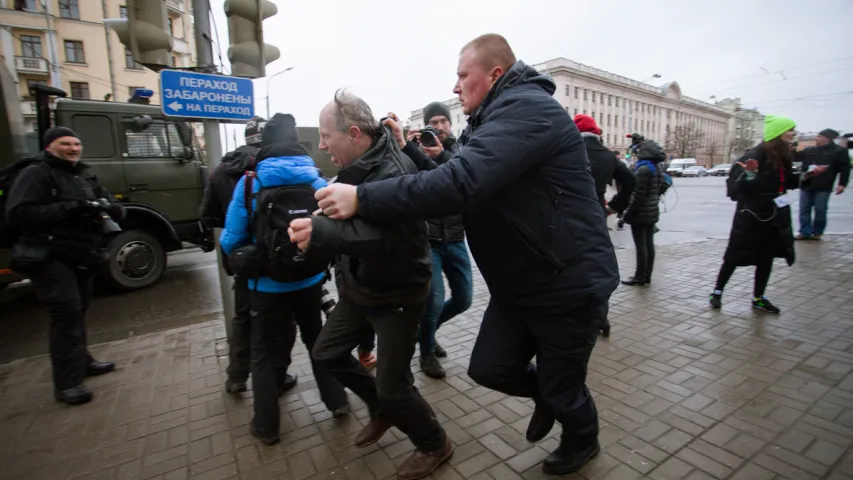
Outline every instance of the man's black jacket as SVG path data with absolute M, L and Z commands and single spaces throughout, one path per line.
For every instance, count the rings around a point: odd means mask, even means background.
M 107 258 L 92 253 L 103 248 L 103 237 L 99 216 L 100 212 L 87 203 L 102 198 L 111 203 L 107 211 L 113 220 L 118 222 L 122 220 L 125 214 L 123 206 L 100 184 L 96 176 L 88 172 L 88 165 L 80 161 L 73 163 L 56 157 L 47 152 L 41 152 L 37 158 L 39 162 L 25 168 L 15 180 L 6 203 L 6 215 L 10 224 L 21 228 L 20 242 L 28 244 L 48 245 L 54 257 L 87 266 L 95 256 L 102 261 Z
M 324 216 L 313 217 L 312 234 L 309 249 L 338 256 L 336 262 L 340 268 L 341 278 L 339 290 L 340 295 L 362 305 L 377 307 L 397 307 L 422 303 L 429 293 L 432 270 L 431 254 L 424 220 L 402 218 L 386 223 L 376 223 L 357 216 L 345 221 L 337 221 Z M 336 182 L 353 185 L 363 185 L 385 179 L 390 179 L 417 172 L 417 167 L 400 149 L 391 132 L 384 126 L 381 135 L 363 156 L 338 173 Z
M 431 218 L 463 212 L 468 243 L 477 265 L 489 287 L 493 302 L 511 307 L 547 311 L 568 311 L 587 304 L 591 299 L 607 299 L 619 283 L 618 265 L 591 174 L 584 144 L 576 127 L 561 105 L 552 96 L 556 88 L 552 80 L 519 61 L 493 85 L 480 107 L 468 118 L 469 125 L 460 139 L 463 148 L 450 160 L 434 170 L 358 186 L 359 215 L 372 220 L 385 222 L 416 218 Z
M 444 243 L 465 241 L 465 234 L 463 217 L 460 213 L 437 219 L 427 219 L 429 240 L 433 242 Z M 411 158 L 420 171 L 431 170 L 448 161 L 459 149 L 459 145 L 456 139 L 450 136 L 443 143 L 444 149 L 434 161 L 413 142 L 408 142 L 402 151 Z
M 605 203 L 605 195 L 607 187 L 614 179 L 619 185 L 619 192 L 606 204 L 618 212 L 622 212 L 627 206 L 636 181 L 634 174 L 626 164 L 618 159 L 613 151 L 603 146 L 598 135 L 582 134 L 586 149 L 597 194 L 602 207 Z
M 850 160 L 847 150 L 833 143 L 822 146 L 813 146 L 805 149 L 797 154 L 797 158 L 802 161 L 801 172 L 807 172 L 810 165 L 828 165 L 827 170 L 819 175 L 803 180 L 801 189 L 807 191 L 829 191 L 833 189 L 833 185 L 837 176 L 839 185 L 847 187 L 850 174 Z
M 225 155 L 220 164 L 211 174 L 209 183 L 205 190 L 200 211 L 202 221 L 208 228 L 224 228 L 225 216 L 232 197 L 235 186 L 246 170 L 254 170 L 257 156 L 260 149 L 254 146 L 244 145 Z

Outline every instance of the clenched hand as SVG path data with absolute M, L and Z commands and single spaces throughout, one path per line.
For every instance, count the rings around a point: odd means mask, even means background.
M 299 218 L 292 221 L 289 226 L 288 231 L 289 236 L 292 243 L 296 243 L 300 250 L 306 250 L 310 244 L 312 231 L 312 218 Z
M 339 220 L 344 220 L 353 217 L 356 213 L 358 209 L 358 200 L 355 186 L 344 184 L 336 183 L 320 189 L 315 194 L 319 206 L 327 217 Z

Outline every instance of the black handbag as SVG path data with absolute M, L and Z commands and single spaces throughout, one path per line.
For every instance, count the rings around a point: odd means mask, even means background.
M 51 259 L 51 250 L 50 246 L 34 243 L 19 242 L 12 246 L 11 255 L 10 268 L 14 271 L 25 274 L 31 274 L 32 272 L 41 270 L 47 267 Z

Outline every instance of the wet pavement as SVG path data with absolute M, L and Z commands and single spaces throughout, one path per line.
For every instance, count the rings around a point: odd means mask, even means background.
M 219 295 L 215 254 L 190 251 L 169 255 L 169 268 L 160 284 L 145 291 L 118 295 L 100 294 L 95 298 L 87 318 L 89 338 L 92 344 L 123 339 L 176 327 L 197 324 L 216 318 L 221 306 Z M 727 237 L 735 205 L 725 196 L 724 179 L 720 177 L 705 178 L 675 179 L 675 186 L 666 196 L 659 226 L 661 231 L 654 239 L 660 245 Z M 47 317 L 45 312 L 24 289 L 11 292 L 0 292 L 0 300 L 5 296 L 7 301 L 0 303 L 0 361 L 41 354 L 46 350 Z M 840 196 L 833 196 L 830 204 L 829 233 L 853 233 L 853 191 Z M 628 226 L 624 230 L 611 232 L 616 248 L 634 248 Z M 797 193 L 790 194 L 796 211 Z M 698 245 L 694 247 L 700 253 L 703 247 Z
M 598 341 L 591 360 L 588 383 L 600 411 L 602 453 L 571 479 L 831 479 L 853 478 L 853 235 L 828 235 L 823 241 L 798 244 L 798 262 L 790 269 L 777 260 L 767 295 L 784 310 L 780 317 L 751 311 L 752 269 L 739 269 L 730 282 L 721 312 L 709 309 L 705 303 L 726 242 L 718 240 L 660 246 L 653 285 L 643 288 L 621 286 L 611 299 L 612 337 Z M 49 364 L 44 356 L 16 360 L 0 367 L 0 479 L 171 480 L 185 479 L 296 480 L 342 479 L 359 480 L 393 478 L 394 470 L 414 448 L 400 432 L 392 429 L 378 444 L 359 450 L 351 442 L 367 415 L 364 405 L 351 395 L 354 414 L 333 420 L 320 401 L 304 346 L 297 344 L 292 371 L 301 374 L 297 388 L 282 397 L 282 444 L 268 448 L 250 437 L 251 392 L 235 398 L 224 393 L 225 328 L 218 319 L 94 346 L 95 357 L 117 361 L 118 371 L 86 381 L 95 392 L 95 401 L 82 407 L 68 407 L 52 402 Z M 427 379 L 412 360 L 417 384 L 457 447 L 453 459 L 429 477 L 435 479 L 542 479 L 541 460 L 558 445 L 559 428 L 536 446 L 523 439 L 532 410 L 530 401 L 505 396 L 475 384 L 465 372 L 489 296 L 477 272 L 473 307 L 441 328 L 438 339 L 448 351 L 446 380 Z M 633 251 L 618 251 L 623 274 L 633 269 Z M 170 309 L 165 303 L 151 305 L 156 312 Z M 172 287 L 184 286 L 177 274 Z

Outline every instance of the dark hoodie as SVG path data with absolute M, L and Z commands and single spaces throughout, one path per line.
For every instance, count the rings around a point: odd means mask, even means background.
M 519 61 L 493 86 L 481 105 L 469 118 L 469 125 L 459 140 L 462 147 L 451 159 L 433 170 L 358 186 L 359 214 L 375 221 L 386 222 L 417 218 L 429 219 L 464 212 L 464 224 L 472 254 L 489 288 L 493 302 L 534 312 L 568 312 L 587 304 L 592 299 L 607 299 L 619 283 L 618 267 L 590 170 L 584 143 L 573 121 L 553 96 L 556 87 L 552 79 Z
M 224 156 L 219 166 L 211 173 L 210 180 L 205 190 L 200 211 L 202 221 L 208 228 L 223 228 L 225 223 L 225 215 L 235 187 L 237 183 L 247 170 L 254 170 L 257 156 L 260 150 L 257 146 L 244 145 L 229 153 Z

